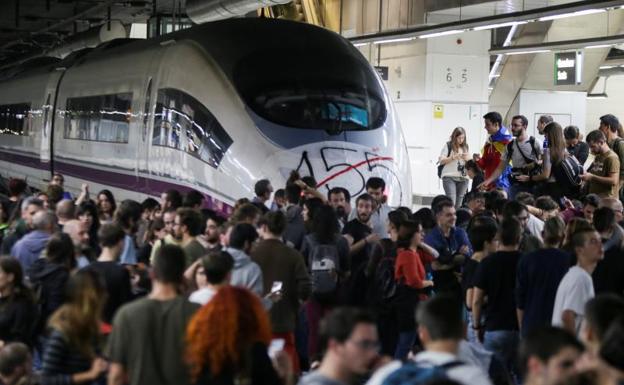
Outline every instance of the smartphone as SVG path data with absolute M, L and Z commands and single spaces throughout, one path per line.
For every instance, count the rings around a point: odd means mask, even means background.
M 274 281 L 272 285 L 271 292 L 272 293 L 274 293 L 282 290 L 283 283 L 280 281 Z
M 285 343 L 285 339 L 273 339 L 270 344 L 268 348 L 268 353 L 269 357 L 274 358 L 277 353 L 284 350 Z

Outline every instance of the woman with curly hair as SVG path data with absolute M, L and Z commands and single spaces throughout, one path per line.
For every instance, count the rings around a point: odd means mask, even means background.
M 197 384 L 224 385 L 242 384 L 249 385 L 271 385 L 288 383 L 290 376 L 288 366 L 290 362 L 287 356 L 281 354 L 279 374 L 273 366 L 267 352 L 268 346 L 271 340 L 271 331 L 269 318 L 258 297 L 247 289 L 229 286 L 219 289 L 210 302 L 199 310 L 192 318 L 187 328 L 186 339 L 186 354 L 193 383 Z

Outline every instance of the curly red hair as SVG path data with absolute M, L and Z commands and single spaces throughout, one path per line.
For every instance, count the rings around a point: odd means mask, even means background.
M 229 286 L 219 289 L 210 302 L 197 311 L 189 323 L 186 332 L 186 360 L 190 367 L 191 377 L 195 382 L 207 364 L 212 376 L 218 375 L 225 367 L 230 365 L 235 368 L 239 366 L 243 352 L 254 344 L 259 342 L 268 346 L 272 336 L 269 318 L 258 297 L 247 289 Z

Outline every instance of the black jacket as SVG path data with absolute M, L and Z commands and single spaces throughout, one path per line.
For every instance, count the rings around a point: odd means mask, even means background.
M 12 298 L 10 297 L 0 298 L 0 339 L 6 343 L 13 342 L 22 342 L 32 347 L 32 341 L 35 324 L 37 320 L 37 309 L 31 297 L 23 294 L 17 294 Z
M 36 299 L 39 307 L 40 315 L 38 326 L 38 331 L 42 330 L 47 320 L 52 313 L 61 306 L 64 300 L 65 288 L 67 282 L 69 278 L 70 272 L 65 266 L 50 262 L 44 258 L 38 258 L 32 265 L 28 272 L 29 279 L 37 297 Z

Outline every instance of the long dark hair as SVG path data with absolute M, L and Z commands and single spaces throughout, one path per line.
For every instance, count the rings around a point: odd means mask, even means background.
M 566 145 L 561 125 L 555 122 L 552 122 L 545 126 L 544 131 L 545 137 L 548 141 L 549 152 L 551 161 L 551 165 L 555 165 L 559 163 L 564 159 L 566 152 Z
M 327 205 L 322 205 L 316 209 L 312 221 L 312 234 L 314 234 L 318 242 L 322 244 L 330 244 L 335 242 L 336 236 L 339 232 L 338 218 L 333 208 Z
M 411 243 L 415 233 L 419 231 L 422 227 L 420 221 L 414 220 L 407 220 L 402 222 L 399 228 L 399 233 L 397 241 L 397 248 L 409 249 L 411 247 Z
M 0 269 L 6 274 L 13 274 L 13 286 L 10 294 L 9 295 L 9 303 L 18 298 L 25 298 L 33 302 L 33 296 L 31 291 L 24 283 L 24 277 L 22 268 L 20 262 L 16 258 L 8 256 L 2 256 L 0 259 Z
M 102 190 L 97 194 L 96 199 L 97 210 L 99 214 L 98 218 L 103 214 L 99 203 L 99 196 L 101 195 L 105 195 L 110 203 L 112 207 L 112 212 L 110 213 L 111 217 L 115 212 L 117 207 L 115 199 L 111 191 L 106 189 Z
M 58 233 L 53 235 L 52 236 L 46 246 L 46 257 L 49 262 L 64 266 L 71 270 L 76 267 L 75 248 L 69 235 L 64 233 Z

